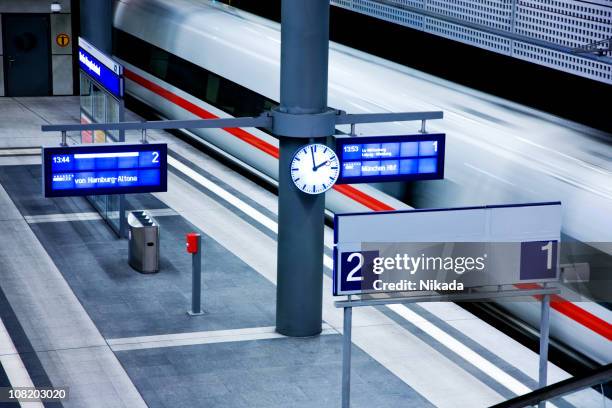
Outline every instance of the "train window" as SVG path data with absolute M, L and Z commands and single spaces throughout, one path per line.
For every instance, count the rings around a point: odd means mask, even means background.
M 219 90 L 220 78 L 216 75 L 212 73 L 209 73 L 208 78 L 207 88 L 205 98 L 207 102 L 215 106 L 217 105 L 217 97 Z
M 268 99 L 265 99 L 262 111 L 268 111 L 278 106 L 278 104 Z
M 114 30 L 113 43 L 114 53 L 121 58 L 136 66 L 145 67 L 149 65 L 151 48 L 148 46 L 144 46 L 139 39 L 124 32 L 119 30 Z
M 221 78 L 220 89 L 218 95 L 218 102 L 219 108 L 226 112 L 236 116 L 238 112 L 238 105 L 240 104 L 240 100 L 242 96 L 238 85 L 230 81 Z
M 150 73 L 157 77 L 164 79 L 167 77 L 167 72 L 169 55 L 166 51 L 156 48 L 151 50 L 149 66 L 150 68 Z
M 170 55 L 168 62 L 166 81 L 171 84 L 197 97 L 201 98 L 204 94 L 207 75 L 202 75 L 202 73 L 198 71 L 195 65 L 174 55 Z
M 118 29 L 114 29 L 114 46 L 115 54 L 120 58 L 138 67 L 172 85 L 234 116 L 255 116 L 266 110 L 276 107 L 277 103 L 242 86 L 153 45 Z

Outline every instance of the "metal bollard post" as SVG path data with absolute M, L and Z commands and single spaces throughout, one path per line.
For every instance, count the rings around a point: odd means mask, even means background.
M 191 316 L 196 316 L 204 314 L 201 307 L 201 235 L 197 233 L 189 233 L 186 237 L 186 242 L 187 252 L 192 254 L 192 309 L 187 313 Z

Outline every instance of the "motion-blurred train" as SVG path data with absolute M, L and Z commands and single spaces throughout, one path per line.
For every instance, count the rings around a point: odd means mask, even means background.
M 516 202 L 563 201 L 563 236 L 598 247 L 597 242 L 612 242 L 612 177 L 609 135 L 469 89 L 337 44 L 330 43 L 329 106 L 352 113 L 396 111 L 444 110 L 445 120 L 428 124 L 428 131 L 447 133 L 446 180 L 417 183 L 414 187 L 414 207 L 460 206 Z M 205 0 L 117 0 L 114 13 L 114 55 L 125 65 L 126 93 L 167 119 L 255 116 L 279 103 L 280 29 L 278 24 L 221 4 Z M 551 336 L 601 364 L 612 362 L 612 311 L 596 302 L 571 303 L 557 298 L 552 303 Z M 190 130 L 190 135 L 252 172 L 269 180 L 278 180 L 278 141 L 262 129 Z M 333 212 L 392 210 L 409 207 L 383 190 L 389 186 L 338 185 L 326 195 L 326 207 Z M 358 134 L 378 135 L 416 133 L 421 123 L 390 123 L 358 126 Z M 506 303 L 513 315 L 537 328 L 539 319 L 538 303 Z

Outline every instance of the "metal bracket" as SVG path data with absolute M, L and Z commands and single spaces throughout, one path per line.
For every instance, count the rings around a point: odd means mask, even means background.
M 272 121 L 272 125 L 271 129 L 274 134 L 280 136 L 302 138 L 323 137 L 335 134 L 335 128 L 337 115 L 337 111 L 329 108 L 326 112 L 314 114 L 296 114 L 281 112 L 276 108 L 271 111 Z
M 42 125 L 41 128 L 42 132 L 101 130 L 118 130 L 122 131 L 133 130 L 141 130 L 143 134 L 143 140 L 146 141 L 146 129 L 240 128 L 251 127 L 269 128 L 277 136 L 304 138 L 323 137 L 335 134 L 337 125 L 351 125 L 351 134 L 354 135 L 354 124 L 411 121 L 422 121 L 422 130 L 426 120 L 443 119 L 443 111 L 382 113 L 348 114 L 343 111 L 329 109 L 322 113 L 312 114 L 296 114 L 281 112 L 276 108 L 257 117 L 222 118 L 212 119 L 177 120 L 107 123 Z
M 339 111 L 336 122 L 337 125 L 344 124 L 370 123 L 393 122 L 411 121 L 441 119 L 443 118 L 443 111 L 407 112 L 379 113 L 353 114 L 348 114 L 345 112 Z
M 421 126 L 420 133 L 424 133 L 423 134 L 427 133 L 426 126 L 426 120 L 422 120 L 421 122 Z

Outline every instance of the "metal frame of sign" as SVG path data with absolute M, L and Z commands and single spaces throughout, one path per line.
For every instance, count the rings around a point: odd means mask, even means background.
M 117 144 L 91 145 L 79 145 L 68 147 L 43 147 L 41 154 L 42 158 L 43 177 L 42 179 L 44 197 L 59 197 L 80 196 L 103 195 L 126 194 L 156 192 L 163 192 L 167 191 L 167 143 L 136 144 L 116 143 Z M 160 179 L 158 185 L 154 185 L 102 188 L 91 188 L 60 190 L 52 190 L 52 179 L 53 175 L 51 159 L 53 155 L 59 155 L 119 153 L 124 151 L 137 152 L 142 152 L 159 151 L 159 173 Z M 90 170 L 93 171 L 107 171 L 105 170 Z
M 424 134 L 406 135 L 374 136 L 344 137 L 336 137 L 336 153 L 339 159 L 340 167 L 340 174 L 336 184 L 350 184 L 401 181 L 433 180 L 444 178 L 445 141 L 445 134 L 437 133 L 422 133 Z M 344 160 L 343 155 L 343 146 L 356 144 L 363 145 L 369 144 L 415 142 L 420 142 L 422 141 L 434 141 L 438 143 L 437 148 L 437 154 L 429 156 L 413 156 L 386 158 L 382 158 L 350 160 Z M 429 158 L 437 158 L 437 171 L 430 173 L 423 173 L 399 174 L 399 168 L 397 175 L 379 175 L 347 177 L 343 176 L 345 162 L 355 162 L 393 160 L 403 160 Z

